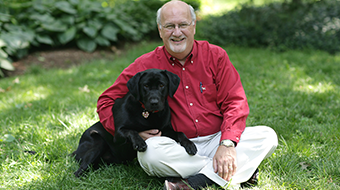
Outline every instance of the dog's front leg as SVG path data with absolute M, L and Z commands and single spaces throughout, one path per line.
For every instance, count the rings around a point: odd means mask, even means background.
M 142 152 L 143 152 L 147 149 L 147 145 L 144 140 L 140 137 L 137 131 L 133 130 L 121 129 L 122 130 L 117 131 L 117 138 L 119 138 L 118 136 L 122 137 L 130 141 L 132 145 L 132 148 L 137 151 Z M 115 137 L 116 139 L 116 136 Z
M 191 155 L 195 155 L 197 152 L 197 148 L 195 144 L 187 138 L 183 132 L 176 132 L 179 140 L 179 142 L 185 149 L 187 153 Z
M 185 149 L 187 153 L 191 155 L 195 155 L 197 152 L 197 148 L 195 144 L 187 138 L 183 132 L 177 132 L 173 130 L 168 130 L 163 132 L 163 135 L 171 138 L 180 143 Z

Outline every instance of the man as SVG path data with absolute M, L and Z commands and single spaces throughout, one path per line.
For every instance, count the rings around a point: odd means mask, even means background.
M 277 147 L 277 135 L 271 128 L 263 126 L 245 128 L 246 124 L 246 119 L 249 113 L 249 108 L 239 75 L 230 61 L 226 52 L 221 48 L 204 41 L 194 41 L 196 21 L 194 9 L 189 5 L 181 1 L 170 1 L 162 6 L 157 13 L 157 21 L 159 33 L 164 45 L 138 58 L 122 72 L 113 85 L 99 97 L 97 109 L 101 122 L 109 133 L 114 134 L 114 120 L 111 109 L 115 99 L 123 97 L 128 91 L 126 84 L 129 79 L 138 72 L 151 68 L 165 69 L 178 75 L 182 80 L 173 98 L 167 99 L 171 108 L 172 124 L 175 130 L 183 132 L 197 145 L 198 153 L 194 156 L 188 155 L 183 148 L 171 139 L 161 136 L 161 132 L 155 129 L 138 133 L 148 144 L 147 151 L 138 153 L 138 161 L 146 173 L 152 176 L 167 177 L 164 187 L 166 189 L 189 189 L 189 185 L 195 189 L 218 183 L 221 187 L 229 185 L 238 186 L 249 180 L 255 180 L 257 168 L 263 159 L 271 155 Z

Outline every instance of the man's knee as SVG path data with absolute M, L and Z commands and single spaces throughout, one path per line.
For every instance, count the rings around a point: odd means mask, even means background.
M 145 152 L 138 152 L 138 160 L 143 162 L 144 161 L 150 163 L 156 164 L 157 163 L 161 160 L 163 160 L 167 158 L 167 152 L 169 152 L 173 147 L 177 145 L 177 142 L 167 137 L 154 137 L 146 140 L 147 146 L 147 148 Z
M 265 126 L 261 126 L 263 129 L 267 134 L 266 137 L 267 135 L 267 140 L 269 144 L 270 144 L 274 147 L 276 148 L 278 144 L 278 138 L 276 133 L 272 128 Z
M 266 138 L 266 142 L 265 143 L 268 147 L 269 148 L 268 153 L 265 158 L 269 157 L 273 154 L 276 149 L 278 145 L 278 138 L 276 133 L 272 128 L 265 126 L 259 126 L 264 134 L 265 134 Z
M 182 176 L 173 168 L 174 158 L 180 155 L 183 155 L 183 149 L 185 153 L 184 148 L 179 147 L 180 145 L 174 140 L 167 137 L 154 137 L 146 140 L 147 148 L 145 152 L 138 152 L 137 156 L 139 162 L 141 166 L 148 175 L 153 176 L 163 177 L 168 176 Z
M 181 145 L 172 139 L 165 137 L 154 137 L 147 140 L 146 142 L 148 146 L 145 152 L 138 152 L 137 156 L 140 164 L 143 169 L 147 173 L 152 176 L 165 177 L 165 176 L 182 177 L 186 177 L 196 173 L 208 163 L 210 159 L 208 157 L 204 157 L 196 155 L 195 156 L 189 155 Z

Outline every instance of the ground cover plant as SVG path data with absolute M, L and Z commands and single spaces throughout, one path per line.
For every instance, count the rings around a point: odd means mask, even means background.
M 133 162 L 129 165 L 105 166 L 95 171 L 91 171 L 84 177 L 78 179 L 74 177 L 73 172 L 77 170 L 78 164 L 68 154 L 75 150 L 82 132 L 98 119 L 96 112 L 96 102 L 99 95 L 112 84 L 122 70 L 137 57 L 151 50 L 162 43 L 142 43 L 135 47 L 128 47 L 127 53 L 107 60 L 103 59 L 98 59 L 82 65 L 64 70 L 58 69 L 45 70 L 35 67 L 33 72 L 20 76 L 0 79 L 0 189 L 161 189 L 165 180 L 147 176 L 139 167 L 138 162 Z M 271 51 L 267 49 L 256 49 L 233 46 L 224 46 L 231 60 L 239 72 L 247 95 L 250 107 L 250 114 L 247 121 L 247 126 L 264 125 L 270 126 L 277 132 L 279 139 L 279 146 L 272 157 L 262 162 L 260 166 L 260 179 L 258 189 L 340 189 L 340 139 L 339 117 L 340 113 L 340 76 L 338 72 L 340 68 L 340 55 L 332 55 L 319 51 L 288 51 L 281 53 Z M 35 155 L 23 151 L 36 151 Z M 208 189 L 218 189 L 214 187 Z
M 148 38 L 156 35 L 157 29 L 154 19 L 156 10 L 164 3 L 160 1 L 150 1 L 146 0 L 136 1 L 111 1 L 85 0 L 67 0 L 63 1 L 47 0 L 17 0 L 4 2 L 0 1 L 0 77 L 4 75 L 1 71 L 1 69 L 13 71 L 14 69 L 11 64 L 13 60 L 19 59 L 25 56 L 33 49 L 38 48 L 45 49 L 51 47 L 72 46 L 76 46 L 84 51 L 92 52 L 99 47 L 107 47 L 117 44 L 122 41 L 139 41 L 144 38 Z

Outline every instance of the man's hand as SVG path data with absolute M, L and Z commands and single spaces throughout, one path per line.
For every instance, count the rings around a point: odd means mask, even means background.
M 213 158 L 213 165 L 215 173 L 216 173 L 225 180 L 229 181 L 231 178 L 236 172 L 237 166 L 236 157 L 237 157 L 235 148 L 233 147 L 227 147 L 222 145 L 220 146 L 219 146 Z
M 148 139 L 149 138 L 156 136 L 161 136 L 161 131 L 160 131 L 157 129 L 152 129 L 150 130 L 139 132 L 139 136 L 141 136 L 144 141 Z

